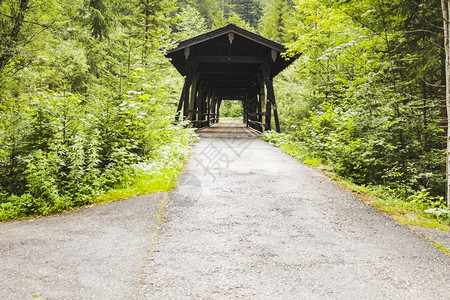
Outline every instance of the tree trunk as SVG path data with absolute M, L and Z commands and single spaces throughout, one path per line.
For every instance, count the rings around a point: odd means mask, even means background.
M 446 77 L 445 84 L 446 82 L 446 101 L 447 115 L 450 116 L 450 44 L 449 37 L 450 33 L 449 14 L 450 0 L 441 0 L 442 10 L 443 15 L 444 35 L 444 45 L 446 57 L 445 63 Z M 450 165 L 450 137 L 449 133 L 450 131 L 450 126 L 447 132 L 447 142 L 446 165 L 446 172 L 447 192 L 446 194 L 447 206 L 450 207 L 450 183 L 449 179 Z M 447 125 L 450 125 L 449 118 L 447 119 Z

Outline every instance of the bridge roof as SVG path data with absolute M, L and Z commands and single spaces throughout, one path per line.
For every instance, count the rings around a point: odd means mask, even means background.
M 245 96 L 247 89 L 258 82 L 258 76 L 263 74 L 262 66 L 266 66 L 269 78 L 273 78 L 298 58 L 285 59 L 281 54 L 287 51 L 285 46 L 233 25 L 228 26 L 209 32 L 187 40 L 180 42 L 176 48 L 168 51 L 166 55 L 182 76 L 189 76 L 189 72 L 199 73 L 199 80 L 203 81 L 218 94 L 223 94 L 224 99 L 238 99 Z

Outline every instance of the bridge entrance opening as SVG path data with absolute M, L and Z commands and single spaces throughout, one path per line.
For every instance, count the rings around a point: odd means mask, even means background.
M 220 118 L 229 120 L 232 119 L 240 119 L 242 120 L 244 116 L 243 105 L 243 101 L 241 100 L 224 100 L 221 105 L 219 113 L 220 113 Z
M 276 130 L 280 133 L 280 126 L 273 84 L 273 78 L 294 61 L 297 57 L 287 59 L 282 55 L 287 49 L 282 45 L 245 30 L 234 25 L 230 25 L 181 42 L 176 48 L 168 51 L 166 55 L 181 75 L 185 77 L 185 81 L 178 106 L 176 121 L 181 118 L 189 120 L 198 128 L 208 127 L 219 122 L 221 109 L 229 99 L 239 101 L 242 105 L 242 118 L 245 125 L 261 132 L 271 129 L 273 122 Z

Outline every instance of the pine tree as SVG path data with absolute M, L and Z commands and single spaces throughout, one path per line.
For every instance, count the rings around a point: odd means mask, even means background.
M 222 12 L 223 11 L 218 11 L 214 17 L 213 20 L 213 28 L 216 29 L 226 26 L 228 23 L 228 22 L 227 18 L 225 18 Z
M 233 0 L 234 10 L 244 21 L 254 28 L 257 28 L 261 17 L 262 17 L 262 7 L 259 1 L 257 0 Z
M 181 38 L 182 39 L 187 39 L 206 32 L 207 30 L 206 22 L 197 9 L 189 5 L 183 8 L 180 16 L 182 21 L 178 23 L 176 27 Z
M 149 43 L 153 42 L 155 38 L 159 37 L 162 32 L 168 33 L 170 30 L 170 25 L 175 22 L 171 15 L 176 9 L 174 0 L 136 0 L 137 12 L 135 19 L 135 24 L 138 28 L 137 37 L 142 39 L 144 42 Z
M 106 0 L 91 0 L 89 3 L 89 18 L 88 20 L 92 33 L 91 33 L 94 39 L 99 39 L 101 40 L 108 35 L 109 27 L 112 19 L 110 15 L 107 7 L 104 2 Z
M 264 14 L 259 28 L 262 35 L 265 37 L 281 43 L 287 42 L 289 34 L 289 25 L 291 17 L 292 19 L 290 4 L 283 0 L 275 0 L 268 3 L 264 10 Z

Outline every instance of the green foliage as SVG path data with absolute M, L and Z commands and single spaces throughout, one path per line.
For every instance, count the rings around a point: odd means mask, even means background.
M 254 28 L 249 25 L 240 15 L 234 12 L 230 13 L 229 17 L 228 18 L 224 16 L 224 15 L 220 10 L 216 15 L 213 20 L 213 29 L 217 29 L 225 26 L 229 24 L 232 24 L 238 26 L 242 28 L 250 31 L 254 31 Z
M 290 69 L 282 73 L 276 83 L 278 107 L 283 128 L 288 131 L 293 142 L 301 144 L 305 150 L 334 168 L 338 174 L 361 184 L 377 186 L 382 184 L 389 190 L 395 190 L 397 197 L 409 203 L 410 197 L 425 189 L 429 194 L 426 198 L 438 204 L 445 193 L 445 132 L 446 116 L 442 104 L 442 89 L 439 85 L 443 80 L 441 69 L 442 56 L 438 47 L 442 38 L 442 32 L 437 28 L 441 21 L 439 8 L 430 2 L 419 4 L 410 2 L 406 5 L 400 1 L 330 1 L 298 0 L 293 15 L 296 21 L 289 31 L 296 39 L 289 45 L 290 53 L 302 53 L 299 61 Z
M 198 11 L 209 29 L 215 29 L 223 27 L 229 24 L 234 24 L 250 31 L 256 32 L 263 14 L 263 8 L 267 5 L 267 1 L 261 0 L 225 0 L 221 1 L 211 0 L 178 0 L 178 5 L 183 12 L 189 7 L 194 8 Z M 191 20 L 184 20 L 181 22 L 191 22 Z
M 213 20 L 216 15 L 220 10 L 220 15 L 222 15 L 221 3 L 220 1 L 212 0 L 178 0 L 177 2 L 179 7 L 190 6 L 194 8 L 198 11 L 200 12 L 201 16 L 205 19 L 207 24 L 209 28 L 211 28 L 213 24 Z
M 293 23 L 293 18 L 291 6 L 291 1 L 279 0 L 275 0 L 273 1 L 269 1 L 267 6 L 264 9 L 264 13 L 262 17 L 261 21 L 259 25 L 259 30 L 262 36 L 280 43 L 285 43 L 291 41 L 292 37 L 290 33 L 290 26 L 292 21 Z
M 222 101 L 220 113 L 222 117 L 227 118 L 231 118 L 235 119 L 238 118 L 242 118 L 243 112 L 243 108 L 242 101 L 236 100 L 238 101 L 234 101 L 227 100 L 223 101 Z
M 247 24 L 253 28 L 257 28 L 260 20 L 262 16 L 262 7 L 261 3 L 257 0 L 233 0 L 232 2 L 235 8 L 234 10 L 236 14 L 238 14 Z
M 29 0 L 32 5 L 17 12 L 25 15 L 18 34 L 5 27 L 0 29 L 1 36 L 16 39 L 15 51 L 6 51 L 3 46 L 0 55 L 8 53 L 6 66 L 0 70 L 0 199 L 0 220 L 49 214 L 96 202 L 106 193 L 113 194 L 115 190 L 126 191 L 128 195 L 171 189 L 188 153 L 187 149 L 194 138 L 190 129 L 170 125 L 181 82 L 160 50 L 170 46 L 170 26 L 179 19 L 174 15 L 173 1 L 138 1 L 110 2 L 102 0 L 64 2 L 48 1 L 49 8 L 37 0 Z M 0 2 L 3 11 L 16 12 L 23 0 Z M 200 24 L 185 25 L 186 31 L 203 30 Z M 148 167 L 156 172 L 148 172 Z
M 181 21 L 178 23 L 176 28 L 179 33 L 181 39 L 188 39 L 207 32 L 207 26 L 206 21 L 201 15 L 198 10 L 191 6 L 187 5 L 186 7 L 181 10 L 180 17 Z
M 105 0 L 90 0 L 88 6 L 87 16 L 86 17 L 88 26 L 90 27 L 91 33 L 94 39 L 101 39 L 108 36 L 110 30 L 111 18 L 108 8 L 105 4 Z

